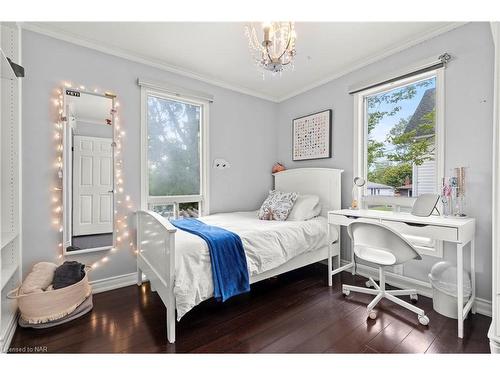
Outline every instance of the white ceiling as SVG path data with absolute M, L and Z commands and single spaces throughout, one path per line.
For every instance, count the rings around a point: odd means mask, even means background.
M 275 101 L 280 101 L 388 55 L 459 26 L 455 23 L 443 22 L 389 22 L 351 23 L 333 22 L 329 23 L 299 22 L 295 25 L 297 35 L 295 71 L 287 71 L 280 77 L 273 77 L 267 74 L 264 81 L 260 69 L 253 63 L 244 32 L 244 23 L 203 22 L 199 23 L 181 22 L 148 23 L 144 22 L 71 22 L 61 23 L 50 22 L 46 23 L 26 23 L 26 28 L 104 51 L 151 64 L 162 68 L 246 93 Z

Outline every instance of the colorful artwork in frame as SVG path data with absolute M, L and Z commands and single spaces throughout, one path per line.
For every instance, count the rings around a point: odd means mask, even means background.
M 297 118 L 292 121 L 293 140 L 292 151 L 292 160 L 295 161 L 328 158 L 332 156 L 331 150 L 332 128 L 332 109 Z

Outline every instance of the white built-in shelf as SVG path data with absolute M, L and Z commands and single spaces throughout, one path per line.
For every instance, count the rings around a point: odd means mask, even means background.
M 2 289 L 7 285 L 9 281 L 13 276 L 16 272 L 18 270 L 19 266 L 18 264 L 13 264 L 11 265 L 7 265 L 2 267 L 1 274 L 1 289 Z
M 1 247 L 2 249 L 5 247 L 17 238 L 18 234 L 17 232 L 1 232 Z
M 22 205 L 20 176 L 22 176 L 21 161 L 21 138 L 22 133 L 21 120 L 21 105 L 20 100 L 22 92 L 21 78 L 24 74 L 24 70 L 21 64 L 21 34 L 20 26 L 15 23 L 0 22 L 0 93 L 2 110 L 0 114 L 0 173 L 2 177 L 0 181 L 0 189 L 2 193 L 0 197 L 0 209 L 1 213 L 0 224 L 0 283 L 1 287 L 0 304 L 0 351 L 5 352 L 8 348 L 16 327 L 17 307 L 17 301 L 8 299 L 5 292 L 21 284 L 22 269 L 21 258 L 21 236 L 22 230 L 21 210 Z

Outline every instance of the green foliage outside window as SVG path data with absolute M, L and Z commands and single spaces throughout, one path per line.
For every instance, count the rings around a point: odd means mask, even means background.
M 200 122 L 201 110 L 200 106 L 173 100 L 164 99 L 149 95 L 147 100 L 148 150 L 149 182 L 149 196 L 156 196 L 196 195 L 200 194 Z
M 434 97 L 432 97 L 432 106 L 419 118 L 412 119 L 416 112 L 406 117 L 401 116 L 411 105 L 415 105 L 414 101 L 419 89 L 435 85 L 435 77 L 427 80 L 412 84 L 390 91 L 367 97 L 367 122 L 368 138 L 367 147 L 368 181 L 382 184 L 397 188 L 403 186 L 409 181 L 411 184 L 413 165 L 422 165 L 425 161 L 434 160 L 435 142 L 435 104 Z M 393 123 L 384 140 L 376 139 L 373 135 L 376 129 L 382 123 Z M 411 128 L 407 125 L 412 121 Z

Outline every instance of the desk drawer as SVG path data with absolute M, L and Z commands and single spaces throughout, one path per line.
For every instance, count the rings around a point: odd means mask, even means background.
M 433 225 L 413 225 L 406 223 L 387 220 L 382 220 L 381 222 L 394 230 L 403 234 L 413 235 L 422 237 L 426 237 L 438 240 L 457 242 L 458 238 L 458 232 L 457 228 Z
M 345 226 L 349 225 L 354 219 L 348 217 L 344 215 L 330 214 L 328 214 L 328 222 L 329 224 Z

